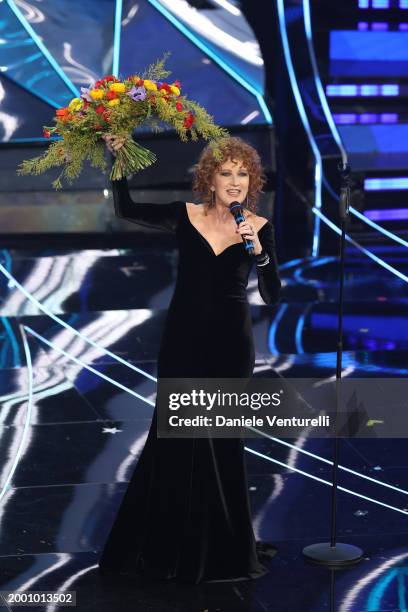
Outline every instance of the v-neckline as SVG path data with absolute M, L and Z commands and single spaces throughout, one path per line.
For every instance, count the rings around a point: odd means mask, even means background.
M 189 216 L 188 211 L 187 202 L 185 202 L 185 211 L 187 219 L 190 225 L 197 233 L 209 248 L 214 257 L 218 257 L 234 246 L 241 245 L 243 244 L 242 240 L 239 242 L 232 243 L 226 247 L 219 253 L 217 254 L 214 249 L 210 243 L 202 234 L 192 222 Z M 258 233 L 267 223 L 267 222 L 265 222 L 258 231 Z

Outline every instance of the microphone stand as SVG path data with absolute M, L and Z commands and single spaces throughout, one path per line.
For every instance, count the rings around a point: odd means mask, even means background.
M 338 166 L 341 178 L 341 184 L 339 204 L 339 213 L 341 221 L 340 258 L 339 296 L 338 317 L 338 332 L 336 374 L 335 434 L 334 441 L 331 502 L 331 531 L 330 542 L 318 543 L 307 546 L 303 549 L 303 555 L 308 561 L 322 566 L 335 567 L 345 567 L 357 563 L 362 559 L 363 552 L 358 546 L 337 542 L 337 491 L 340 438 L 338 434 L 337 427 L 342 366 L 343 332 L 343 305 L 344 283 L 345 239 L 345 227 L 349 215 L 351 174 L 350 167 L 344 159 Z

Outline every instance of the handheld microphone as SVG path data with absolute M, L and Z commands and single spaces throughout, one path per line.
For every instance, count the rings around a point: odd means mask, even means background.
M 230 204 L 230 211 L 234 218 L 236 222 L 237 226 L 243 221 L 245 220 L 244 213 L 241 203 L 235 201 Z M 245 249 L 249 255 L 254 255 L 254 246 L 253 241 L 241 235 L 244 245 Z

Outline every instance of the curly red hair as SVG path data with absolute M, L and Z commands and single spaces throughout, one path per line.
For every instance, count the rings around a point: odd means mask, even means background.
M 198 161 L 195 167 L 193 186 L 193 191 L 198 194 L 206 205 L 210 208 L 214 206 L 211 189 L 211 186 L 215 172 L 228 160 L 234 161 L 240 161 L 249 173 L 249 178 L 248 201 L 247 207 L 252 213 L 256 214 L 256 207 L 259 196 L 266 181 L 263 170 L 260 158 L 257 152 L 254 148 L 239 137 L 227 137 L 219 142 L 217 146 L 220 156 L 216 155 L 211 144 L 207 145 L 202 152 Z

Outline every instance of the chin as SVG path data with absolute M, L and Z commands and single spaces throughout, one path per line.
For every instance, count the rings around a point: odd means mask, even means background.
M 232 196 L 228 195 L 225 201 L 228 205 L 228 206 L 233 202 L 238 202 L 242 205 L 245 199 L 246 198 L 242 197 L 242 194 L 240 194 L 236 196 Z

